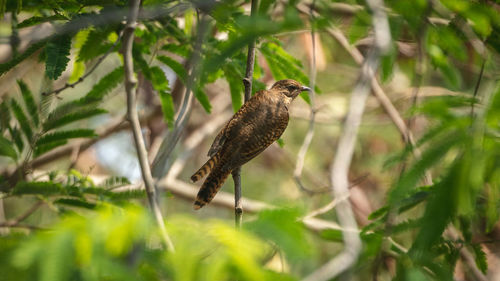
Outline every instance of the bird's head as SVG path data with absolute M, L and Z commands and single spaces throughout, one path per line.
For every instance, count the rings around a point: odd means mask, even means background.
M 310 87 L 303 86 L 298 82 L 294 80 L 290 79 L 286 79 L 284 80 L 280 80 L 274 83 L 272 87 L 271 86 L 271 90 L 277 90 L 284 94 L 288 97 L 295 99 L 301 92 L 306 91 L 311 91 Z

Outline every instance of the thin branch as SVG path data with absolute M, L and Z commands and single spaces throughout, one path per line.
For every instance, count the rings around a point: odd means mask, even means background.
M 331 170 L 332 196 L 335 198 L 341 198 L 349 194 L 348 185 L 348 173 L 353 154 L 359 126 L 361 122 L 366 100 L 370 92 L 371 86 L 371 82 L 374 78 L 376 71 L 378 67 L 380 54 L 389 51 L 391 38 L 387 16 L 384 10 L 383 0 L 367 0 L 367 4 L 373 13 L 372 18 L 375 37 L 375 49 L 373 49 L 365 60 L 361 68 L 361 75 L 352 93 L 351 99 L 343 131 L 340 137 L 335 156 Z M 361 251 L 361 241 L 358 232 L 350 232 L 343 230 L 344 250 L 338 255 L 330 261 L 305 278 L 304 281 L 326 281 L 334 278 L 354 265 Z M 340 200 L 336 207 L 336 211 L 339 222 L 343 229 L 357 229 L 357 224 L 349 200 Z
M 243 209 L 241 199 L 242 195 L 241 178 L 241 166 L 232 171 L 232 176 L 234 184 L 234 198 L 235 220 L 235 224 L 237 228 L 241 228 L 242 222 Z M 243 83 L 245 88 L 244 95 L 244 101 L 247 102 L 251 97 L 252 88 L 253 80 L 253 75 L 255 60 L 255 40 L 252 40 L 249 44 L 247 57 L 245 77 L 244 76 Z M 257 13 L 258 5 L 258 0 L 251 0 L 251 7 L 250 16 L 255 17 Z
M 118 37 L 116 41 L 109 48 L 104 55 L 101 56 L 90 70 L 82 76 L 76 81 L 72 83 L 67 83 L 62 87 L 48 92 L 44 92 L 41 94 L 45 96 L 47 95 L 54 94 L 56 95 L 65 90 L 69 88 L 73 88 L 77 85 L 85 80 L 88 76 L 94 72 L 97 68 L 104 60 L 116 47 L 121 40 L 123 33 L 124 32 L 120 32 Z
M 48 230 L 45 228 L 33 225 L 24 224 L 20 224 L 10 225 L 7 223 L 0 223 L 0 228 L 22 228 L 32 230 Z
M 305 137 L 298 154 L 296 163 L 294 173 L 293 175 L 296 183 L 300 189 L 310 194 L 316 192 L 307 188 L 306 188 L 302 181 L 302 173 L 306 154 L 311 143 L 314 135 L 314 127 L 316 119 L 316 114 L 317 110 L 315 107 L 315 94 L 316 66 L 316 46 L 315 33 L 314 26 L 311 26 L 311 32 L 310 32 L 312 48 L 312 59 L 310 65 L 310 85 L 311 91 L 309 92 L 310 102 L 310 116 L 308 129 Z M 311 25 L 314 25 L 313 21 L 314 19 L 314 14 L 313 12 L 315 1 L 313 1 L 310 10 Z
M 470 115 L 471 119 L 471 125 L 473 122 L 474 116 L 474 112 L 477 95 L 479 90 L 480 84 L 481 83 L 484 71 L 486 60 L 484 57 L 482 63 L 480 72 L 475 87 L 473 94 L 473 98 L 471 102 L 471 111 Z
M 134 36 L 134 32 L 137 24 L 137 20 L 139 9 L 140 0 L 129 0 L 130 10 L 123 36 L 123 51 L 124 63 L 125 87 L 127 98 L 127 115 L 131 125 L 140 166 L 143 179 L 151 210 L 161 231 L 161 237 L 166 246 L 169 251 L 174 251 L 174 246 L 166 230 L 164 222 L 157 199 L 156 192 L 147 157 L 147 152 L 142 134 L 137 110 L 136 99 L 136 87 L 137 81 L 134 75 L 132 51 Z
M 463 260 L 468 266 L 471 270 L 471 272 L 474 276 L 476 280 L 481 281 L 486 281 L 488 280 L 486 276 L 479 270 L 476 264 L 474 256 L 464 247 L 460 247 L 460 254 Z M 456 241 L 460 240 L 462 241 L 464 240 L 459 237 L 459 231 L 452 225 L 450 225 L 445 231 L 445 235 L 449 237 L 452 240 Z
M 347 194 L 346 194 L 342 197 L 341 198 L 335 197 L 331 202 L 326 205 L 307 214 L 305 217 L 306 218 L 314 217 L 328 212 L 336 207 L 340 201 L 346 200 L 350 197 L 350 193 L 349 193 Z
M 17 227 L 20 223 L 26 219 L 32 214 L 39 208 L 44 205 L 44 201 L 38 201 L 30 208 L 22 214 L 16 218 L 12 220 L 7 221 L 2 223 L 2 226 L 7 227 Z
M 196 40 L 193 52 L 187 63 L 188 72 L 188 76 L 185 87 L 185 91 L 180 109 L 178 110 L 175 123 L 173 129 L 167 133 L 167 135 L 162 143 L 158 152 L 153 162 L 153 176 L 156 178 L 161 178 L 164 174 L 168 173 L 168 164 L 171 154 L 184 131 L 184 128 L 189 118 L 192 106 L 193 96 L 192 89 L 195 80 L 198 76 L 199 69 L 198 65 L 201 58 L 201 50 L 203 39 L 209 28 L 209 20 L 207 16 L 203 15 L 197 25 L 198 27 L 196 36 Z

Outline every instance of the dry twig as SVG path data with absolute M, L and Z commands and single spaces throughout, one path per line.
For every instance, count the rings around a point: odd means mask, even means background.
M 309 124 L 307 132 L 298 154 L 296 163 L 294 173 L 293 175 L 296 183 L 300 189 L 311 194 L 316 192 L 305 187 L 302 181 L 302 173 L 306 154 L 311 143 L 314 135 L 314 127 L 316 119 L 315 96 L 316 65 L 316 44 L 314 27 L 311 27 L 311 32 L 310 32 L 312 47 L 312 58 L 310 66 L 310 86 L 311 90 L 309 94 L 310 98 L 310 113 Z M 310 10 L 310 16 L 313 21 L 314 15 L 313 11 L 314 7 L 314 1 Z M 311 25 L 313 24 L 311 21 Z

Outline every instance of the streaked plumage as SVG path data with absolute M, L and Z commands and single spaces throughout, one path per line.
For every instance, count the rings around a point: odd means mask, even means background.
M 288 106 L 301 92 L 310 89 L 293 80 L 288 79 L 278 81 L 268 90 L 259 91 L 239 109 L 216 137 L 208 153 L 210 159 L 190 178 L 194 183 L 209 174 L 200 189 L 194 204 L 194 209 L 198 209 L 209 203 L 218 191 L 232 170 L 244 164 L 259 154 L 280 137 L 286 128 L 289 120 Z

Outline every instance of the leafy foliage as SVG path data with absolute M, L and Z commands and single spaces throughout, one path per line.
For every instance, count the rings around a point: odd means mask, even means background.
M 37 51 L 44 47 L 45 46 L 47 42 L 42 40 L 42 41 L 36 43 L 32 45 L 21 54 L 17 56 L 5 63 L 1 64 L 0 65 L 0 75 L 2 75 L 10 70 L 21 62 L 29 57 Z
M 147 193 L 122 177 L 92 180 L 92 169 L 78 171 L 67 167 L 64 161 L 41 167 L 38 160 L 57 158 L 56 148 L 69 144 L 76 138 L 95 138 L 96 131 L 81 126 L 88 118 L 106 113 L 123 115 L 122 99 L 106 100 L 123 81 L 124 75 L 121 40 L 125 27 L 122 21 L 128 6 L 125 1 L 0 1 L 0 16 L 9 13 L 4 19 L 13 58 L 0 65 L 1 78 L 19 79 L 20 96 L 14 97 L 3 93 L 0 105 L 0 162 L 4 168 L 0 173 L 1 198 L 7 201 L 7 215 L 15 214 L 34 200 L 43 202 L 43 210 L 15 226 L 32 229 L 21 235 L 14 229 L 0 238 L 0 272 L 9 280 L 182 280 L 300 280 L 337 254 L 345 238 L 340 229 L 329 229 L 311 234 L 300 221 L 307 209 L 318 207 L 329 195 L 316 194 L 312 200 L 302 195 L 303 208 L 277 208 L 246 216 L 243 230 L 235 230 L 231 222 L 201 219 L 176 214 L 179 198 L 169 196 L 167 228 L 174 241 L 176 252 L 166 252 L 160 247 L 158 231 L 144 209 L 132 203 L 144 203 Z M 379 79 L 385 84 L 390 97 L 401 102 L 398 82 L 413 89 L 415 105 L 402 116 L 419 117 L 416 145 L 403 148 L 388 142 L 385 170 L 373 172 L 373 189 L 383 186 L 385 204 L 368 217 L 370 221 L 360 232 L 363 249 L 351 274 L 354 279 L 433 280 L 453 280 L 463 250 L 473 254 L 477 268 L 485 274 L 489 272 L 486 244 L 477 239 L 494 235 L 500 216 L 500 148 L 499 144 L 500 92 L 497 81 L 500 46 L 500 18 L 497 5 L 490 1 L 444 0 L 438 1 L 383 1 L 387 8 L 393 49 L 380 58 Z M 143 2 L 133 44 L 133 57 L 140 113 L 160 104 L 164 120 L 171 128 L 182 96 L 174 90 L 192 81 L 192 93 L 205 113 L 210 115 L 214 94 L 228 95 L 236 112 L 243 103 L 243 84 L 248 44 L 255 40 L 257 49 L 252 94 L 275 80 L 291 78 L 308 85 L 306 57 L 311 58 L 311 46 L 305 43 L 312 28 L 318 36 L 317 44 L 324 51 L 316 57 L 329 62 L 324 73 L 320 70 L 314 82 L 328 87 L 327 110 L 343 110 L 334 92 L 349 93 L 359 70 L 348 54 L 328 36 L 331 26 L 346 34 L 347 42 L 367 55 L 373 44 L 373 15 L 364 1 L 316 1 L 311 5 L 301 1 L 260 0 L 257 12 L 251 16 L 245 11 L 249 1 L 169 1 L 147 0 Z M 362 134 L 376 125 L 368 146 L 363 135 L 352 162 L 351 177 L 367 166 L 366 156 L 376 159 L 377 136 L 384 133 L 373 110 L 367 113 Z M 312 153 L 309 160 L 316 174 L 326 177 L 331 140 L 317 140 L 315 149 L 322 159 Z M 19 64 L 36 63 L 30 58 L 38 54 L 47 78 L 17 77 L 22 71 L 11 71 Z M 34 38 L 25 44 L 19 33 L 49 23 L 55 27 L 57 34 L 48 38 Z M 64 95 L 38 95 L 35 87 L 59 89 L 65 70 L 71 71 Z M 425 173 L 433 175 L 433 184 L 422 185 Z M 156 127 L 147 120 L 153 137 L 159 136 Z M 286 150 L 294 151 L 297 143 L 287 141 Z M 437 94 L 429 94 L 423 86 L 431 86 Z M 337 220 L 331 213 L 325 213 L 324 219 Z M 480 71 L 484 73 L 481 84 L 476 77 Z M 299 197 L 287 190 L 288 199 Z M 200 30 L 206 30 L 204 38 L 198 38 Z M 456 232 L 458 239 L 447 234 L 452 230 Z M 393 261 L 396 269 L 384 268 Z M 255 183 L 261 177 L 246 177 Z M 325 126 L 317 135 L 331 130 Z M 470 270 L 464 270 L 465 279 L 469 278 Z M 215 83 L 218 91 L 209 91 Z
M 53 39 L 48 42 L 45 51 L 46 75 L 51 79 L 56 80 L 62 73 L 66 68 L 69 61 L 69 57 L 71 45 L 71 36 L 67 35 L 59 35 Z

